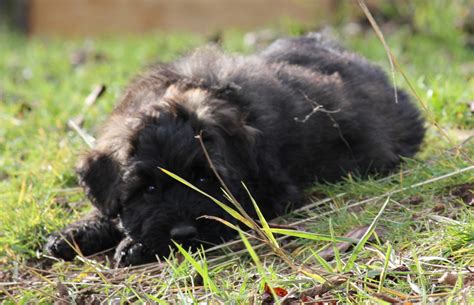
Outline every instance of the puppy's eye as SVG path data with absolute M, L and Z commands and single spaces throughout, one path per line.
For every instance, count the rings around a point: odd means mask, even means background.
M 152 185 L 150 185 L 145 188 L 145 192 L 148 194 L 152 194 L 156 192 L 157 190 L 156 186 Z
M 204 183 L 208 181 L 208 179 L 203 177 L 199 177 L 201 178 L 198 178 L 198 182 L 200 183 Z

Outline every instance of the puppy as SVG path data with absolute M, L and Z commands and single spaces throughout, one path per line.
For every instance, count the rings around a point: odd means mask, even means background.
M 385 173 L 398 166 L 403 157 L 411 157 L 417 152 L 424 135 L 423 120 L 405 92 L 397 90 L 397 101 L 393 89 L 383 71 L 359 56 L 345 50 L 332 41 L 318 34 L 310 34 L 304 37 L 280 39 L 258 54 L 247 56 L 227 55 L 212 47 L 203 48 L 172 63 L 156 66 L 132 82 L 101 130 L 96 145 L 80 162 L 77 170 L 80 181 L 97 211 L 88 217 L 49 237 L 46 248 L 52 255 L 71 260 L 76 254 L 70 245 L 75 244 L 85 256 L 116 246 L 116 259 L 122 265 L 134 265 L 153 261 L 170 253 L 174 240 L 187 248 L 215 245 L 233 237 L 236 232 L 217 222 L 199 216 L 212 215 L 236 224 L 234 219 L 209 199 L 163 173 L 160 168 L 171 171 L 212 196 L 226 202 L 219 182 L 211 169 L 200 142 L 204 145 L 216 170 L 232 193 L 252 217 L 256 216 L 248 195 L 241 185 L 244 181 L 266 218 L 271 219 L 303 204 L 302 193 L 305 187 L 316 182 L 334 182 L 351 173 L 363 176 L 373 173 Z

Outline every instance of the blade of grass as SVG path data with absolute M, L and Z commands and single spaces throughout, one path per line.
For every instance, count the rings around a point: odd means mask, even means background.
M 195 269 L 201 276 L 203 280 L 205 285 L 204 286 L 208 287 L 211 291 L 217 294 L 221 293 L 220 292 L 218 288 L 214 282 L 213 282 L 208 273 L 207 267 L 203 266 L 192 257 L 182 246 L 177 243 L 173 241 L 178 250 L 184 257 Z
M 418 277 L 418 281 L 420 289 L 421 289 L 420 294 L 421 292 L 422 300 L 423 304 L 427 304 L 428 298 L 426 288 L 427 285 L 427 281 L 423 273 L 425 273 L 424 272 L 421 266 L 420 261 L 417 255 L 415 254 L 414 256 L 414 260 Z
M 241 229 L 238 229 L 239 234 L 250 256 L 254 262 L 258 272 L 260 274 L 264 281 L 268 286 L 275 302 L 278 304 L 280 303 L 278 297 L 273 289 L 270 284 L 264 268 L 262 263 L 261 263 L 260 259 L 255 251 L 252 247 L 250 243 Z
M 146 299 L 147 298 L 153 302 L 155 302 L 157 304 L 164 305 L 168 304 L 167 302 L 154 296 L 150 294 L 145 294 Z
M 395 103 L 398 103 L 397 80 L 396 75 L 396 71 L 394 65 L 393 58 L 392 58 L 390 49 L 388 46 L 387 42 L 386 42 L 382 33 L 378 26 L 376 26 L 376 23 L 371 14 L 365 3 L 366 2 L 362 0 L 358 0 L 359 4 L 359 5 L 365 14 L 370 23 L 373 28 L 386 51 L 390 66 L 390 69 L 393 82 Z
M 392 251 L 392 247 L 390 243 L 388 243 L 387 247 L 387 251 L 386 251 L 384 263 L 382 271 L 380 275 L 379 281 L 379 285 L 377 291 L 379 293 L 381 292 L 385 279 L 387 272 L 389 264 Z
M 341 260 L 339 249 L 336 244 L 337 240 L 336 239 L 334 230 L 332 222 L 332 218 L 329 218 L 329 227 L 331 238 L 334 255 L 334 260 L 336 263 L 336 269 L 338 272 L 342 272 L 343 270 L 342 264 L 343 266 L 343 264 Z
M 383 205 L 374 219 L 367 230 L 362 237 L 355 247 L 350 257 L 349 258 L 344 270 L 346 272 L 350 271 L 353 267 L 358 255 L 374 231 L 377 223 L 384 211 L 390 201 L 390 197 L 387 197 L 387 198 Z
M 205 216 L 198 217 L 198 219 L 200 218 L 211 219 L 220 222 L 225 225 L 231 228 L 236 231 L 239 231 L 239 228 L 235 225 L 221 218 L 213 216 L 207 215 L 203 215 Z M 243 234 L 245 234 L 262 242 L 266 242 L 260 238 L 243 231 Z
M 309 249 L 312 254 L 320 264 L 327 272 L 332 273 L 334 272 L 334 270 L 328 262 L 323 258 L 315 251 L 313 249 L 309 248 Z
M 270 241 L 276 248 L 279 248 L 279 245 L 273 234 L 271 229 L 262 213 L 258 206 L 258 205 L 254 199 L 246 185 L 242 182 L 242 184 L 244 188 L 248 194 L 250 198 L 262 226 L 262 229 L 266 236 Z
M 232 194 L 222 178 L 214 165 L 214 164 L 206 148 L 202 139 L 202 130 L 199 135 L 196 136 L 197 140 L 198 139 L 204 154 L 214 174 L 220 183 L 226 195 L 230 200 L 229 201 L 240 211 L 241 215 L 247 219 L 257 228 L 253 228 L 258 231 L 258 229 L 252 219 L 247 213 L 245 210 L 236 198 Z
M 289 229 L 277 228 L 270 228 L 271 233 L 286 235 L 301 238 L 318 241 L 327 241 L 344 242 L 357 243 L 359 240 L 351 238 L 345 237 L 333 237 L 330 235 L 321 234 L 308 232 Z
M 217 204 L 229 214 L 233 217 L 252 229 L 254 228 L 253 224 L 247 219 L 240 214 L 234 209 L 223 203 L 217 199 L 210 195 L 204 192 L 190 183 L 184 179 L 163 168 L 160 167 L 159 169 L 169 176 L 187 186 L 205 196 L 210 199 Z

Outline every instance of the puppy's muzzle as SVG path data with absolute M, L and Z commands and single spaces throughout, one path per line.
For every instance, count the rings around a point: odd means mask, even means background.
M 197 235 L 197 230 L 193 225 L 180 223 L 180 224 L 175 225 L 170 231 L 170 235 L 173 240 L 178 241 L 183 241 L 190 240 L 196 237 Z

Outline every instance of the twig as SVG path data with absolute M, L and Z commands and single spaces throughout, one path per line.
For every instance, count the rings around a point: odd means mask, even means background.
M 15 299 L 13 295 L 9 293 L 7 289 L 0 288 L 0 291 L 6 295 L 10 300 L 12 302 L 15 304 L 19 304 L 19 302 L 15 300 Z M 1 282 L 0 284 L 2 284 Z
M 304 123 L 315 113 L 319 111 L 320 112 L 326 113 L 328 117 L 332 122 L 334 127 L 337 128 L 338 132 L 340 138 L 352 154 L 352 150 L 350 145 L 343 135 L 338 122 L 337 122 L 331 114 L 336 113 L 340 111 L 340 109 L 334 110 L 326 110 L 323 105 L 319 104 L 318 102 L 314 100 L 309 98 L 302 90 L 299 90 L 299 91 L 307 101 L 317 106 L 309 113 L 303 120 L 299 120 L 301 119 L 294 117 L 295 121 L 299 122 Z
M 211 169 L 221 185 L 224 189 L 226 193 L 230 198 L 235 207 L 238 208 L 242 215 L 250 221 L 254 227 L 257 227 L 257 225 L 254 221 L 252 217 L 250 217 L 242 206 L 233 195 L 231 191 L 230 191 L 218 172 L 203 142 L 202 137 L 202 130 L 199 135 L 195 136 L 196 139 L 198 139 L 207 161 L 211 168 Z
M 70 128 L 77 132 L 87 145 L 91 148 L 95 145 L 95 138 L 87 133 L 87 132 L 80 127 L 81 123 L 79 123 L 83 121 L 83 115 L 104 93 L 106 89 L 106 85 L 100 84 L 95 87 L 92 91 L 86 98 L 84 102 L 84 106 L 80 115 L 77 116 L 68 120 L 67 124 L 69 128 Z
M 69 127 L 73 129 L 83 140 L 90 148 L 92 148 L 96 145 L 95 144 L 96 141 L 94 137 L 90 135 L 86 132 L 72 119 L 69 119 L 67 123 Z
M 398 103 L 398 98 L 397 85 L 395 69 L 391 51 L 386 42 L 383 34 L 369 10 L 367 6 L 366 5 L 364 0 L 358 0 L 359 5 L 363 11 L 366 16 L 379 39 L 382 43 L 384 47 L 389 60 L 393 82 L 394 88 L 394 92 L 395 102 Z
M 290 229 L 297 230 L 298 230 L 298 227 L 290 225 L 282 224 L 267 222 L 270 228 Z M 261 222 L 257 220 L 256 219 L 256 223 L 262 226 Z
M 106 86 L 102 84 L 99 85 L 98 84 L 86 98 L 84 102 L 85 108 L 84 106 L 84 111 L 86 110 L 96 102 L 103 94 L 106 90 Z
M 337 124 L 333 118 L 328 114 L 336 113 L 340 111 L 340 109 L 334 110 L 329 110 L 325 109 L 323 105 L 319 104 L 318 102 L 314 100 L 309 98 L 302 90 L 299 90 L 299 91 L 307 101 L 311 103 L 315 106 L 310 113 L 305 116 L 304 119 L 300 119 L 297 117 L 294 118 L 294 120 L 301 123 L 305 123 L 311 116 L 317 112 L 320 112 L 327 113 L 333 122 L 333 123 Z

